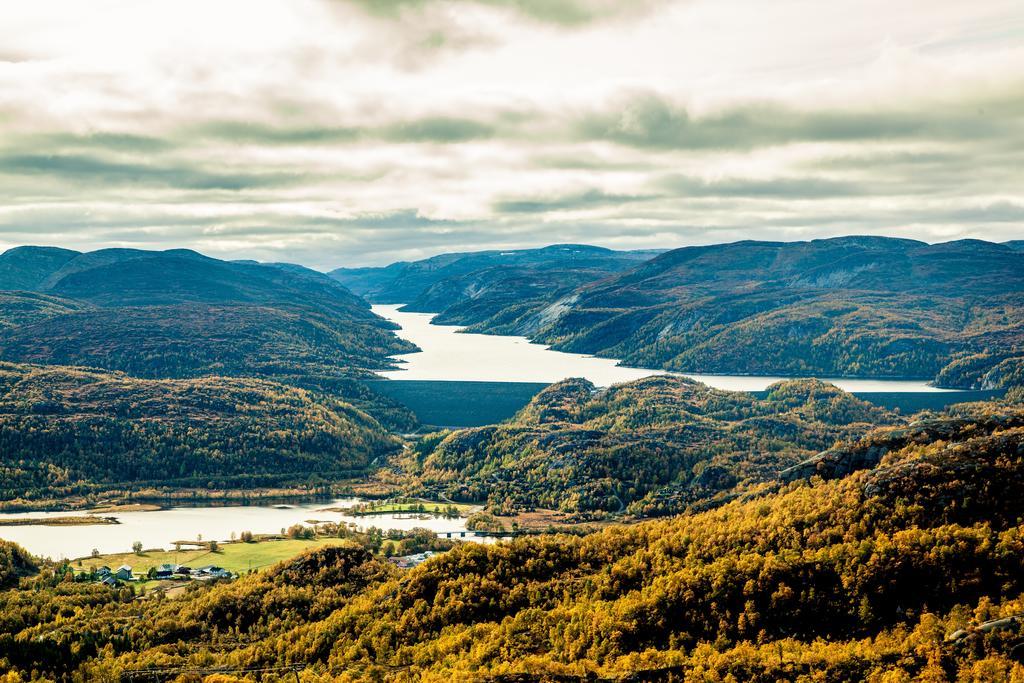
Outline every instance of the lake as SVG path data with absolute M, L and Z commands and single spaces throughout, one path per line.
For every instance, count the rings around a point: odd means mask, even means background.
M 600 387 L 660 374 L 675 374 L 662 370 L 620 366 L 617 360 L 557 351 L 522 337 L 465 333 L 460 326 L 431 325 L 434 314 L 399 311 L 402 305 L 377 305 L 372 306 L 375 313 L 400 325 L 399 336 L 416 344 L 422 352 L 394 356 L 401 364 L 401 369 L 379 373 L 389 379 L 406 380 L 520 382 L 552 383 L 570 377 L 584 377 Z M 822 378 L 847 391 L 856 392 L 944 392 L 921 380 L 890 380 L 863 378 Z M 684 374 L 713 387 L 739 391 L 761 391 L 786 377 Z
M 355 517 L 322 510 L 329 507 L 348 506 L 365 501 L 353 498 L 282 506 L 175 507 L 163 510 L 103 513 L 117 518 L 120 524 L 113 525 L 49 526 L 0 526 L 0 538 L 18 543 L 34 554 L 58 559 L 88 556 L 94 548 L 103 553 L 130 552 L 135 541 L 141 541 L 145 548 L 173 548 L 173 541 L 195 541 L 200 534 L 204 540 L 228 541 L 233 532 L 237 537 L 243 530 L 259 534 L 277 533 L 295 524 L 307 524 L 310 520 L 350 523 L 362 528 L 375 526 L 384 530 L 397 529 L 427 528 L 440 534 L 465 531 L 465 518 L 447 519 L 440 517 L 421 519 L 392 514 Z M 36 518 L 77 516 L 85 513 L 67 512 L 25 512 L 0 514 L 0 518 Z

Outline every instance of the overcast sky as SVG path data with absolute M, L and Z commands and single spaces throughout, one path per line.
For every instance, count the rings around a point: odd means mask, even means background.
M 620 248 L 670 247 L 750 238 L 792 240 L 843 234 L 885 234 L 937 241 L 973 236 L 998 241 L 1024 238 L 1024 7 L 1019 0 L 264 0 L 30 0 L 0 8 L 0 249 L 21 244 L 50 244 L 82 249 L 116 246 L 151 248 L 190 247 L 216 257 L 295 261 L 319 268 L 384 263 L 447 251 L 582 242 Z

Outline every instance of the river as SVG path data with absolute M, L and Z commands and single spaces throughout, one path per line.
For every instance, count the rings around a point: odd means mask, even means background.
M 395 356 L 402 369 L 380 373 L 387 378 L 399 380 L 436 380 L 519 382 L 555 382 L 570 377 L 584 377 L 600 387 L 659 374 L 673 374 L 663 370 L 620 366 L 617 360 L 552 350 L 545 345 L 532 343 L 524 337 L 479 334 L 462 332 L 462 327 L 430 324 L 435 314 L 400 311 L 401 305 L 373 305 L 375 313 L 401 326 L 397 334 L 420 347 L 421 352 Z M 822 378 L 849 392 L 943 392 L 921 380 L 893 380 L 862 378 Z M 760 391 L 786 377 L 685 374 L 715 388 L 740 391 Z

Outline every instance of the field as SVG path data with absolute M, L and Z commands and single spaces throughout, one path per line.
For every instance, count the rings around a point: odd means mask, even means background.
M 448 503 L 436 501 L 418 501 L 370 503 L 357 505 L 350 508 L 333 508 L 358 516 L 399 513 L 442 513 L 453 507 L 459 516 L 466 516 L 479 506 L 465 503 Z
M 298 555 L 307 549 L 329 544 L 345 543 L 344 539 L 332 538 L 319 538 L 310 540 L 298 539 L 266 540 L 254 543 L 244 543 L 240 542 L 221 544 L 218 550 L 214 552 L 204 549 L 173 551 L 144 551 L 140 554 L 124 553 L 102 555 L 96 558 L 88 557 L 72 562 L 76 569 L 80 566 L 84 570 L 105 565 L 113 569 L 128 564 L 136 575 L 145 574 L 150 568 L 165 564 L 183 564 L 193 568 L 209 565 L 215 565 L 236 573 L 242 574 L 251 569 L 261 569 Z

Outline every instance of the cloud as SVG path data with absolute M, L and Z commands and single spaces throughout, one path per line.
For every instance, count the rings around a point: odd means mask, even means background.
M 428 116 L 375 125 L 325 126 L 308 125 L 278 126 L 245 121 L 218 121 L 201 124 L 185 135 L 194 134 L 206 138 L 233 142 L 275 145 L 303 145 L 334 144 L 365 141 L 384 141 L 400 143 L 416 143 L 423 142 L 454 143 L 492 137 L 496 132 L 495 125 L 479 120 L 452 116 Z
M 610 194 L 594 188 L 586 191 L 553 197 L 520 198 L 499 200 L 493 204 L 493 209 L 499 213 L 525 214 L 564 211 L 581 210 L 599 207 L 627 205 L 636 202 L 648 201 L 656 197 L 625 194 Z
M 573 126 L 579 138 L 603 140 L 636 147 L 672 150 L 747 149 L 804 142 L 848 142 L 916 140 L 969 140 L 1001 138 L 1024 131 L 1024 87 L 1007 94 L 973 101 L 966 107 L 961 103 L 935 103 L 927 107 L 907 107 L 908 103 L 898 102 L 872 108 L 851 106 L 842 110 L 823 108 L 797 108 L 769 102 L 736 104 L 701 116 L 692 116 L 687 109 L 653 93 L 635 94 L 623 97 L 605 110 L 580 115 Z
M 657 180 L 656 186 L 677 197 L 712 197 L 794 199 L 816 199 L 834 197 L 852 197 L 871 194 L 868 188 L 853 182 L 827 179 L 819 177 L 779 177 L 762 179 L 740 178 L 727 178 L 708 180 L 685 175 L 673 174 Z
M 473 5 L 496 8 L 510 11 L 533 20 L 565 27 L 578 26 L 615 17 L 641 14 L 650 10 L 659 3 L 649 0 L 633 0 L 626 2 L 615 0 L 337 0 L 355 5 L 374 16 L 390 18 L 396 18 L 409 11 L 421 11 L 428 6 L 447 5 L 457 7 L 461 5 Z
M 228 190 L 232 191 L 294 184 L 302 179 L 298 175 L 277 173 L 212 172 L 188 166 L 158 165 L 118 162 L 81 154 L 57 154 L 49 155 L 15 154 L 11 155 L 0 155 L 0 174 L 21 175 L 40 175 L 90 185 L 122 184 L 126 185 L 159 186 L 193 190 Z

